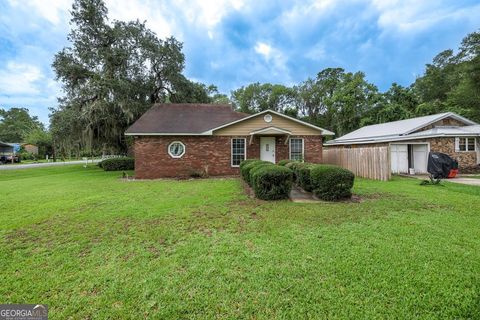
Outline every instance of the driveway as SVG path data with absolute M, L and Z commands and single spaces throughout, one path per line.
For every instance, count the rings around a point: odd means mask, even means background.
M 36 168 L 43 167 L 58 166 L 69 165 L 80 164 L 84 164 L 87 162 L 84 160 L 77 160 L 79 161 L 55 162 L 42 163 L 28 164 L 18 164 L 12 165 L 10 164 L 0 165 L 0 170 L 10 170 L 23 169 Z M 88 164 L 97 163 L 101 161 L 100 159 L 97 159 L 93 160 L 88 160 Z
M 478 178 L 470 178 L 467 176 L 460 175 L 455 178 L 449 179 L 443 179 L 443 181 L 451 182 L 456 183 L 469 185 L 480 186 L 480 179 Z M 430 178 L 426 175 L 401 175 L 403 176 L 420 179 L 425 180 L 423 179 L 428 179 Z
M 461 177 L 457 177 L 457 178 L 450 179 L 446 179 L 446 181 L 451 182 L 463 184 L 480 186 L 480 179 L 476 178 Z

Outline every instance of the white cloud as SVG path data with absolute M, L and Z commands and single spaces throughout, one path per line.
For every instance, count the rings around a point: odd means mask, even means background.
M 298 2 L 289 10 L 284 11 L 279 18 L 279 22 L 284 28 L 286 32 L 296 32 L 300 29 L 305 27 L 311 24 L 312 20 L 316 20 L 320 18 L 329 12 L 339 4 L 340 0 L 337 1 L 333 0 L 311 0 L 309 1 L 302 1 Z
M 257 42 L 254 49 L 255 49 L 255 51 L 265 57 L 266 60 L 270 60 L 272 51 L 272 47 L 269 45 L 265 43 L 261 42 Z
M 71 8 L 72 0 L 47 0 L 49 1 L 41 0 L 9 0 L 9 2 L 12 6 L 19 7 L 23 7 L 28 6 L 36 12 L 43 18 L 47 20 L 51 23 L 55 25 L 65 21 L 67 12 Z
M 169 37 L 173 35 L 177 37 L 181 38 L 182 34 L 179 28 L 175 28 L 175 24 L 174 20 L 169 18 L 169 6 L 164 3 L 166 2 L 161 2 L 149 0 L 145 1 L 139 0 L 131 0 L 127 1 L 117 0 L 105 0 L 107 8 L 109 9 L 109 18 L 122 21 L 140 20 L 142 22 L 147 21 L 146 25 L 161 38 Z
M 189 22 L 205 26 L 208 30 L 212 30 L 222 19 L 227 14 L 232 11 L 244 9 L 246 3 L 242 0 L 198 0 L 194 1 L 182 0 L 175 2 L 178 9 L 179 7 Z
M 312 47 L 305 53 L 305 57 L 306 57 L 314 61 L 320 61 L 326 58 L 327 57 L 327 53 L 323 44 L 324 43 L 318 43 Z
M 258 41 L 254 48 L 255 52 L 262 56 L 268 64 L 271 70 L 274 75 L 278 75 L 282 74 L 284 75 L 288 74 L 288 70 L 286 65 L 287 59 L 282 51 L 264 42 Z
M 460 8 L 450 7 L 439 1 L 431 0 L 425 0 L 421 1 L 415 0 L 372 0 L 371 3 L 374 9 L 378 11 L 378 25 L 383 29 L 392 30 L 406 33 L 409 32 L 420 32 L 426 30 L 439 23 L 446 20 L 460 20 L 465 19 L 467 20 L 478 19 L 480 11 L 480 5 L 473 6 L 469 8 Z
M 10 60 L 7 64 L 5 69 L 0 70 L 0 92 L 4 95 L 17 95 L 22 94 L 31 95 L 41 93 L 37 82 L 45 77 L 44 76 L 38 67 L 30 64 L 18 63 Z

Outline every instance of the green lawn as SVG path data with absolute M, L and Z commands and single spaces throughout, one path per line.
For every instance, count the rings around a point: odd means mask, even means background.
M 184 181 L 150 181 L 122 182 L 118 172 L 104 172 L 93 166 L 85 169 L 80 165 L 0 172 L 2 213 L 0 217 L 0 303 L 48 303 L 51 319 L 226 319 L 309 319 L 313 318 L 394 319 L 478 319 L 480 315 L 480 188 L 446 182 L 444 186 L 420 186 L 418 180 L 398 177 L 388 183 L 357 179 L 354 192 L 364 199 L 362 203 L 300 204 L 286 201 L 264 202 L 246 198 L 238 179 L 219 179 Z

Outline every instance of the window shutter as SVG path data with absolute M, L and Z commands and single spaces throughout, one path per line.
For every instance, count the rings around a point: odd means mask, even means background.
M 455 140 L 455 152 L 459 152 L 459 137 L 456 137 Z

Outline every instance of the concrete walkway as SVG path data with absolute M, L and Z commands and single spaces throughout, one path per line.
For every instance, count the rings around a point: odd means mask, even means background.
M 69 165 L 80 164 L 84 164 L 87 162 L 84 160 L 77 160 L 79 161 L 53 162 L 44 163 L 22 164 L 4 164 L 0 165 L 0 171 L 3 170 L 9 170 L 26 169 L 43 167 L 60 166 Z M 88 160 L 88 164 L 93 164 L 97 163 L 101 161 L 101 159 L 95 159 L 93 160 Z
M 303 203 L 315 203 L 320 202 L 322 201 L 314 197 L 312 193 L 307 192 L 301 189 L 294 185 L 293 184 L 290 194 L 290 198 L 292 202 Z

